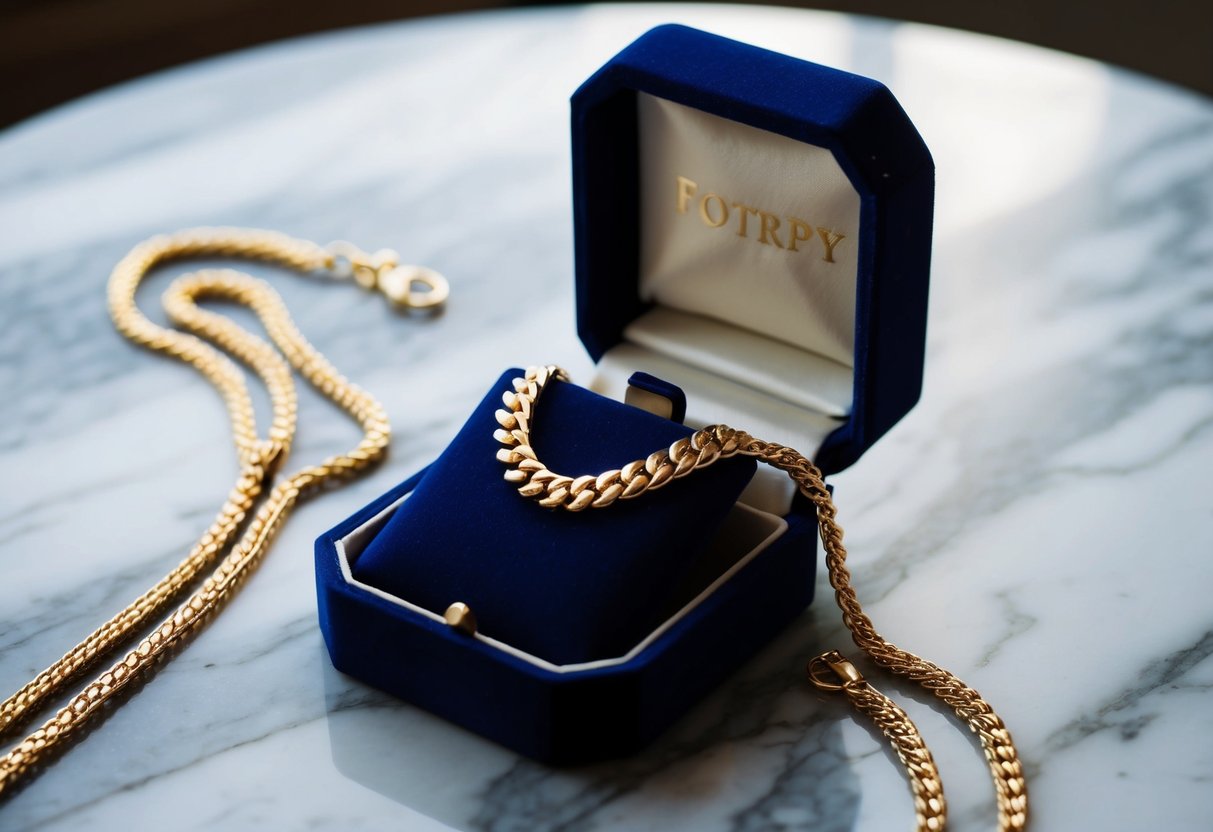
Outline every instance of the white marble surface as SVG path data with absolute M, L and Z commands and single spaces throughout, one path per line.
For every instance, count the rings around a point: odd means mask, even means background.
M 445 443 L 488 382 L 507 364 L 556 359 L 584 378 L 588 367 L 572 325 L 567 96 L 602 61 L 650 25 L 672 19 L 877 77 L 893 88 L 935 152 L 939 184 L 927 379 L 922 404 L 858 464 L 835 479 L 860 593 L 890 636 L 952 668 L 990 697 L 1010 724 L 1029 767 L 1037 830 L 1208 829 L 1213 823 L 1213 660 L 1213 348 L 1213 107 L 1204 99 L 1094 63 L 1011 43 L 929 28 L 797 11 L 684 7 L 608 8 L 458 17 L 367 29 L 284 43 L 169 72 L 85 99 L 0 134 L 0 688 L 14 689 L 177 561 L 209 520 L 236 471 L 216 395 L 190 371 L 132 348 L 111 331 L 102 296 L 109 268 L 131 244 L 152 233 L 195 224 L 242 224 L 394 247 L 449 274 L 455 291 L 448 315 L 434 321 L 395 318 L 373 297 L 275 275 L 303 330 L 350 376 L 382 397 L 399 428 L 390 462 L 367 479 L 302 507 L 246 590 L 196 642 L 90 736 L 0 810 L 3 830 L 268 828 L 524 830 L 881 830 L 910 828 L 910 802 L 897 765 L 845 707 L 806 688 L 799 663 L 821 648 L 846 643 L 828 596 L 646 753 L 614 764 L 556 772 L 527 761 L 333 671 L 316 628 L 311 545 L 313 537 L 425 462 Z M 924 729 L 944 772 L 956 831 L 992 828 L 992 795 L 975 745 L 912 689 L 885 681 Z M 355 431 L 311 396 L 305 399 L 296 462 L 348 446 Z M 535 311 L 531 324 L 514 323 L 509 307 L 523 297 Z

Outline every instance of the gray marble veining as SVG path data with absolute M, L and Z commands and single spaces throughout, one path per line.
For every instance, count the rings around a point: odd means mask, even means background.
M 590 371 L 572 322 L 567 96 L 600 63 L 648 26 L 673 19 L 885 80 L 920 127 L 936 158 L 939 184 L 926 387 L 921 404 L 854 467 L 834 478 L 860 593 L 889 637 L 947 665 L 988 695 L 1011 725 L 1028 765 L 1038 829 L 1203 829 L 1213 823 L 1210 686 L 1213 682 L 1213 490 L 1213 107 L 1201 98 L 1082 59 L 941 29 L 761 7 L 612 7 L 465 16 L 359 30 L 288 42 L 160 74 L 74 103 L 0 134 L 0 687 L 13 690 L 176 562 L 206 524 L 235 472 L 223 411 L 212 391 L 188 370 L 133 349 L 112 332 L 103 303 L 107 272 L 130 245 L 153 233 L 201 223 L 272 227 L 308 238 L 390 246 L 449 275 L 455 292 L 448 313 L 432 321 L 395 317 L 376 298 L 257 268 L 282 290 L 302 330 L 348 375 L 383 399 L 397 426 L 391 461 L 368 477 L 299 509 L 252 582 L 203 635 L 88 737 L 0 811 L 0 829 L 279 828 L 521 830 L 880 830 L 910 826 L 911 806 L 899 769 L 878 738 L 840 704 L 806 689 L 798 669 L 815 651 L 847 641 L 826 593 L 802 619 L 643 754 L 611 764 L 557 771 L 532 763 L 333 671 L 315 625 L 311 538 L 432 458 L 503 366 L 555 359 L 584 379 Z M 922 727 L 944 773 L 955 830 L 991 828 L 994 801 L 975 745 L 911 687 L 880 679 Z M 308 392 L 293 459 L 310 460 L 349 444 L 355 430 Z M 520 296 L 535 310 L 523 324 L 509 310 Z M 150 309 L 166 275 L 142 299 Z

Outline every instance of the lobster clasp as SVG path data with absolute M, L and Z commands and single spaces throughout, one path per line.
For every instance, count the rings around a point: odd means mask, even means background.
M 329 268 L 337 278 L 349 278 L 365 289 L 380 292 L 398 309 L 436 310 L 445 303 L 449 295 L 449 284 L 441 274 L 427 267 L 416 265 L 400 265 L 398 253 L 390 249 L 382 249 L 370 254 L 345 241 L 337 241 L 326 247 L 331 260 Z
M 864 682 L 864 677 L 846 657 L 836 650 L 831 650 L 810 660 L 805 668 L 809 678 L 818 689 L 826 691 L 839 691 Z
M 443 305 L 449 296 L 449 284 L 441 274 L 427 267 L 416 265 L 398 265 L 379 272 L 377 278 L 377 288 L 397 308 L 425 310 L 435 309 Z

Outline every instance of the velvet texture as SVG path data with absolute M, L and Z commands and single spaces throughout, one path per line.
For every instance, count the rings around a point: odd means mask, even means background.
M 555 512 L 523 498 L 502 478 L 506 467 L 494 457 L 500 446 L 493 437 L 501 395 L 523 371 L 513 369 L 497 381 L 453 441 L 351 568 L 356 579 L 440 614 L 458 600 L 472 607 L 482 633 L 558 665 L 616 658 L 628 652 L 678 607 L 677 591 L 686 572 L 704 550 L 755 471 L 754 460 L 741 457 L 725 460 L 634 501 L 620 501 L 605 511 Z M 532 436 L 537 453 L 552 470 L 573 476 L 615 469 L 692 433 L 689 428 L 568 383 L 554 382 L 547 387 L 536 409 Z
M 786 533 L 631 660 L 616 666 L 558 674 L 464 635 L 344 580 L 335 542 L 366 523 L 420 483 L 426 472 L 420 473 L 385 494 L 317 539 L 315 550 L 320 627 L 335 668 L 527 756 L 549 764 L 588 763 L 638 751 L 791 622 L 811 600 L 814 583 L 816 523 L 811 513 L 792 513 Z
M 934 189 L 934 165 L 925 144 L 891 93 L 879 82 L 680 26 L 662 26 L 648 32 L 605 65 L 578 90 L 571 100 L 578 326 L 581 339 L 595 360 L 621 340 L 625 326 L 645 310 L 637 289 L 640 244 L 636 91 L 643 92 L 831 150 L 861 197 L 860 252 L 855 335 L 855 366 L 852 414 L 824 443 L 815 460 L 827 474 L 849 466 L 917 402 L 922 381 Z
M 647 373 L 638 371 L 633 373 L 628 380 L 628 387 L 636 389 L 659 396 L 669 402 L 670 408 L 670 419 L 675 422 L 682 423 L 685 419 L 687 407 L 686 393 L 679 387 L 671 383 Z

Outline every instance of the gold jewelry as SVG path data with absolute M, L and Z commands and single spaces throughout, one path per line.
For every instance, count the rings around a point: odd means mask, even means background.
M 501 397 L 506 408 L 495 411 L 500 428 L 493 435 L 503 446 L 496 457 L 508 466 L 504 479 L 517 486 L 520 494 L 548 508 L 576 511 L 606 508 L 618 500 L 634 499 L 722 459 L 738 455 L 749 456 L 788 473 L 800 491 L 815 507 L 830 580 L 844 622 L 856 643 L 881 667 L 911 679 L 948 704 L 980 739 L 996 788 L 1000 830 L 1021 830 L 1027 826 L 1027 788 L 1019 756 L 1006 726 L 990 705 L 976 692 L 953 674 L 883 639 L 863 610 L 851 583 L 841 528 L 836 521 L 836 509 L 821 473 L 811 461 L 791 448 L 754 438 L 747 433 L 722 425 L 709 426 L 645 457 L 597 475 L 569 476 L 554 473 L 538 457 L 531 443 L 530 428 L 537 402 L 546 386 L 552 379 L 567 380 L 567 373 L 553 365 L 528 368 Z M 919 828 L 930 828 L 931 818 L 919 812 Z
M 851 663 L 837 651 L 830 651 L 811 660 L 806 668 L 810 681 L 820 690 L 845 693 L 857 710 L 870 718 L 889 741 L 906 771 L 914 800 L 918 832 L 940 832 L 946 827 L 946 806 L 941 779 L 932 756 L 916 726 L 906 713 L 887 697 L 871 686 Z
M 440 275 L 419 267 L 399 267 L 392 252 L 365 253 L 345 242 L 326 247 L 267 231 L 204 228 L 153 238 L 135 247 L 114 269 L 109 282 L 109 307 L 117 329 L 133 342 L 192 364 L 219 390 L 227 406 L 242 472 L 214 522 L 187 556 L 172 572 L 0 705 L 0 737 L 14 732 L 68 685 L 156 619 L 224 551 L 289 453 L 296 422 L 296 395 L 288 363 L 359 423 L 364 435 L 357 448 L 297 472 L 273 488 L 248 523 L 243 536 L 194 593 L 120 661 L 83 688 L 57 715 L 0 758 L 0 799 L 4 799 L 84 729 L 111 701 L 200 631 L 250 575 L 295 504 L 328 482 L 355 476 L 382 458 L 391 435 L 386 413 L 375 399 L 346 380 L 299 334 L 279 296 L 265 283 L 233 270 L 209 270 L 178 278 L 164 296 L 169 319 L 195 335 L 159 327 L 135 306 L 135 290 L 152 268 L 171 259 L 204 256 L 241 256 L 352 280 L 407 309 L 427 309 L 442 305 L 449 289 Z M 530 424 L 536 401 L 549 379 L 566 377 L 557 367 L 531 368 L 502 398 L 508 410 L 498 410 L 500 459 L 511 466 L 505 478 L 545 506 L 576 511 L 634 498 L 727 456 L 746 454 L 788 472 L 816 508 L 832 586 L 854 640 L 880 665 L 915 680 L 947 702 L 978 733 L 996 781 L 1001 829 L 1024 829 L 1027 816 L 1026 788 L 1017 754 L 1006 728 L 986 702 L 951 674 L 883 640 L 863 612 L 851 586 L 833 503 L 818 470 L 796 451 L 715 425 L 617 470 L 574 478 L 552 473 L 539 461 L 530 443 Z M 810 677 L 819 687 L 841 690 L 891 738 L 911 778 L 920 829 L 942 830 L 946 808 L 934 762 L 908 716 L 864 681 L 842 656 L 827 654 L 809 664 Z M 220 316 L 197 308 L 196 299 L 216 296 L 247 305 L 256 312 L 279 351 Z M 267 438 L 258 438 L 249 391 L 235 363 L 202 339 L 210 340 L 252 368 L 266 385 L 272 404 L 272 423 Z M 475 631 L 472 611 L 453 604 L 446 616 L 451 625 Z M 821 661 L 843 680 L 839 683 L 826 681 Z
M 429 309 L 446 301 L 447 282 L 432 270 L 397 266 L 395 253 L 385 250 L 369 255 L 345 242 L 326 247 L 270 231 L 224 228 L 199 228 L 150 239 L 134 247 L 114 268 L 108 286 L 109 309 L 116 328 L 133 342 L 193 365 L 222 395 L 229 413 L 241 473 L 213 523 L 183 561 L 163 579 L 0 705 L 0 737 L 17 730 L 72 682 L 160 616 L 202 572 L 218 560 L 289 453 L 296 426 L 296 396 L 290 366 L 361 425 L 363 438 L 353 450 L 304 468 L 278 483 L 267 495 L 238 542 L 197 590 L 129 653 L 77 693 L 64 708 L 0 759 L 0 800 L 81 730 L 107 703 L 201 629 L 256 567 L 279 528 L 299 500 L 336 480 L 352 478 L 383 458 L 391 435 L 387 415 L 377 400 L 345 379 L 296 329 L 279 295 L 268 284 L 233 270 L 208 270 L 181 277 L 168 289 L 163 300 L 170 320 L 195 335 L 158 326 L 139 311 L 134 299 L 139 284 L 154 267 L 171 259 L 205 256 L 243 257 L 353 280 L 366 289 L 381 291 L 398 307 Z M 221 298 L 248 306 L 257 314 L 277 349 L 219 315 L 196 307 L 196 299 Z M 266 438 L 257 435 L 252 403 L 242 372 L 209 340 L 253 369 L 266 385 L 272 404 L 272 422 Z

